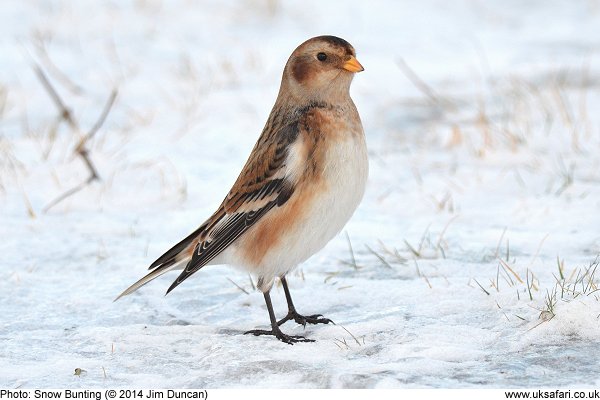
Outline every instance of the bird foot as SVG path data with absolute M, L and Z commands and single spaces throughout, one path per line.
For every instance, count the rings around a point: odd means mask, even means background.
M 266 330 L 261 330 L 257 329 L 248 331 L 243 334 L 251 334 L 257 336 L 266 335 L 270 335 L 274 336 L 281 341 L 288 344 L 292 345 L 299 342 L 314 342 L 315 340 L 305 338 L 305 337 L 297 335 L 289 335 L 285 334 L 277 328 L 278 329 Z
M 310 324 L 328 324 L 330 323 L 335 324 L 331 319 L 325 318 L 321 314 L 317 314 L 306 316 L 301 315 L 295 311 L 289 311 L 287 315 L 279 321 L 277 323 L 278 326 L 281 325 L 290 320 L 294 320 L 297 323 L 305 327 L 307 323 Z

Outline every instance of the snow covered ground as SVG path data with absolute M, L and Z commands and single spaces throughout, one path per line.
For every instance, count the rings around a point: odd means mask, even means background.
M 9 388 L 125 386 L 146 387 L 271 388 L 522 387 L 599 385 L 600 332 L 599 272 L 595 271 L 600 251 L 600 1 L 388 1 L 372 2 L 266 1 L 212 2 L 144 0 L 120 2 L 4 0 L 0 6 L 3 33 L 0 42 L 0 386 Z M 169 274 L 114 304 L 113 299 L 140 276 L 155 258 L 202 222 L 221 201 L 252 148 L 275 98 L 283 65 L 296 45 L 317 34 L 336 34 L 352 42 L 366 71 L 356 76 L 351 92 L 363 119 L 370 151 L 371 171 L 366 197 L 344 232 L 290 277 L 291 290 L 300 313 L 323 313 L 338 325 L 284 326 L 286 333 L 305 334 L 318 342 L 289 346 L 271 338 L 242 336 L 243 331 L 268 324 L 265 303 L 245 273 L 226 267 L 206 267 L 166 297 L 162 295 L 176 274 Z M 57 109 L 31 68 L 38 62 L 85 132 L 95 123 L 113 87 L 119 95 L 106 121 L 88 147 L 101 179 L 44 213 L 44 206 L 88 176 L 82 161 L 72 155 L 78 134 L 64 122 L 57 125 Z M 279 316 L 287 310 L 280 286 L 271 292 Z

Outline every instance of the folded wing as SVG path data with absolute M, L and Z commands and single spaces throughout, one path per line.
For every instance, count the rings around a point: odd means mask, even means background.
M 290 177 L 286 175 L 286 162 L 290 147 L 298 138 L 298 123 L 293 123 L 279 130 L 268 129 L 268 124 L 263 132 L 243 169 L 232 188 L 216 212 L 199 228 L 156 260 L 149 268 L 154 270 L 124 291 L 118 298 L 131 293 L 155 278 L 179 266 L 180 262 L 189 258 L 192 247 L 191 258 L 179 276 L 167 290 L 167 294 L 189 277 L 215 258 L 247 230 L 271 210 L 284 204 L 294 192 L 294 183 Z

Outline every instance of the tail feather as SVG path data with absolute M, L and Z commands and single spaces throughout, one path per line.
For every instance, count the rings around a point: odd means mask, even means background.
M 151 281 L 168 272 L 175 269 L 180 268 L 183 261 L 186 261 L 181 259 L 181 262 L 175 262 L 172 264 L 167 266 L 163 266 L 152 271 L 140 279 L 121 293 L 114 301 L 116 301 L 123 297 L 132 293 L 137 290 Z
M 196 244 L 195 245 L 195 240 L 199 237 L 206 226 L 206 224 L 204 224 L 166 252 L 150 265 L 149 269 L 154 271 L 149 273 L 136 282 L 120 294 L 114 301 L 116 301 L 122 297 L 130 294 L 156 278 L 174 269 L 181 268 L 181 264 L 189 259 L 192 254 L 187 254 L 188 250 L 191 252 Z
M 166 252 L 151 264 L 148 269 L 151 270 L 158 267 L 167 266 L 177 261 L 178 256 L 188 247 L 192 244 L 197 237 L 205 230 L 206 224 L 204 224 Z

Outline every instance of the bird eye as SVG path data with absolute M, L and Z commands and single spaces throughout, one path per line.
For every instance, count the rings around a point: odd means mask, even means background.
M 321 52 L 317 54 L 317 58 L 318 60 L 323 62 L 323 61 L 327 60 L 327 55 L 325 53 Z

